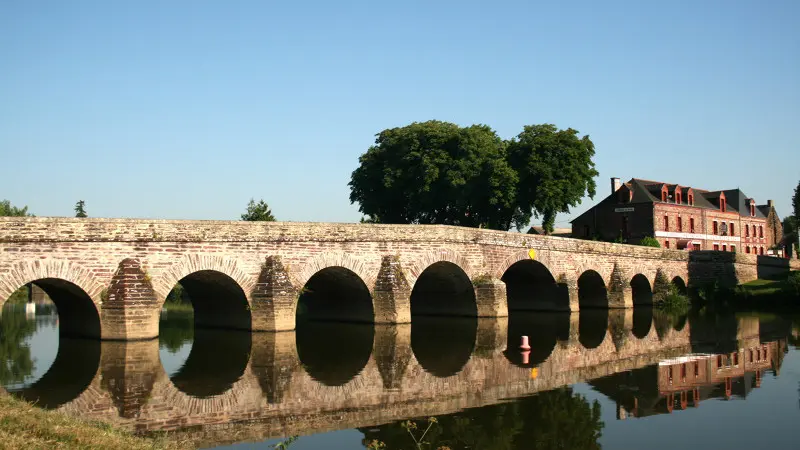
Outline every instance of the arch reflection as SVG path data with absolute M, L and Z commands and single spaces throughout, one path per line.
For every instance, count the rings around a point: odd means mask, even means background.
M 642 305 L 633 309 L 633 317 L 632 332 L 635 337 L 639 339 L 644 339 L 650 332 L 653 320 L 653 310 L 652 306 L 648 306 Z
M 366 367 L 372 351 L 375 331 L 373 324 L 330 322 L 298 322 L 296 332 L 297 352 L 299 360 L 308 374 L 317 381 L 328 386 L 340 386 L 345 384 L 355 377 Z
M 478 318 L 467 318 L 425 317 L 414 317 L 411 326 L 411 345 L 413 354 L 423 369 L 435 376 L 442 378 L 451 376 L 459 373 L 469 360 L 475 348 Z
M 100 363 L 101 341 L 90 339 L 60 338 L 58 344 L 58 351 L 54 362 L 45 374 L 37 381 L 28 387 L 10 391 L 15 395 L 44 409 L 53 409 L 65 404 L 77 398 L 88 388 L 98 371 Z
M 507 347 L 504 353 L 505 357 L 513 364 L 522 367 L 533 367 L 546 361 L 550 356 L 558 341 L 565 341 L 569 340 L 570 322 L 570 312 L 564 312 L 518 312 L 510 316 Z M 522 336 L 528 336 L 531 349 L 527 355 L 519 349 Z
M 184 364 L 170 378 L 175 387 L 185 394 L 195 397 L 203 398 L 221 394 L 227 391 L 243 376 L 249 361 L 251 349 L 251 333 L 242 331 L 205 329 L 198 328 L 194 330 L 194 336 L 191 350 Z
M 587 310 L 581 309 L 579 313 L 579 341 L 581 345 L 588 349 L 592 349 L 600 346 L 604 339 L 608 328 L 609 318 L 609 313 L 607 309 L 589 309 Z

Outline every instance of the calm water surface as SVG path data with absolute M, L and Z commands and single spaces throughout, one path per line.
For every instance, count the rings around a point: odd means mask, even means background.
M 7 391 L 45 407 L 111 423 L 143 433 L 171 430 L 207 447 L 272 448 L 288 439 L 290 449 L 358 449 L 379 441 L 388 449 L 426 448 L 475 449 L 588 448 L 671 448 L 684 445 L 734 449 L 759 447 L 800 448 L 800 358 L 796 327 L 791 320 L 768 315 L 710 315 L 671 318 L 645 309 L 629 312 L 586 311 L 579 314 L 513 313 L 508 320 L 416 318 L 410 326 L 380 326 L 307 322 L 291 333 L 250 333 L 193 329 L 191 313 L 165 312 L 158 341 L 129 343 L 59 339 L 56 309 L 41 306 L 35 315 L 27 314 L 23 305 L 6 305 L 0 318 L 0 381 Z M 525 354 L 517 349 L 521 335 L 530 335 L 532 350 Z

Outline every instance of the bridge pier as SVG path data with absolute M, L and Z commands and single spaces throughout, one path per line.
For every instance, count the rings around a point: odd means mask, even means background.
M 411 310 L 410 306 L 411 288 L 402 270 L 398 255 L 389 255 L 382 258 L 381 265 L 372 294 L 373 298 L 374 318 L 375 323 L 389 324 L 411 323 Z
M 633 291 L 626 277 L 618 264 L 615 264 L 613 269 L 608 287 L 608 307 L 613 309 L 616 308 L 633 308 Z
M 298 297 L 298 293 L 282 263 L 280 256 L 274 255 L 266 258 L 256 284 L 251 294 L 251 315 L 252 331 L 286 331 L 295 329 L 296 312 Z
M 250 369 L 260 385 L 262 392 L 268 403 L 273 404 L 278 404 L 282 403 L 295 371 L 301 366 L 297 350 L 296 333 L 291 331 L 284 332 L 264 333 L 253 333 L 250 365 Z
M 478 318 L 475 348 L 475 355 L 479 357 L 491 359 L 498 355 L 503 353 L 507 345 L 508 335 L 508 318 Z
M 571 278 L 562 273 L 557 280 L 557 284 L 560 289 L 565 292 L 568 299 L 569 309 L 570 312 L 579 312 L 580 310 L 579 292 L 577 278 Z
M 493 278 L 486 278 L 488 279 L 474 280 L 473 283 L 477 308 L 477 313 L 478 317 L 508 317 L 508 308 L 506 284 L 501 280 Z
M 157 378 L 163 371 L 159 355 L 159 342 L 156 338 L 151 340 L 132 342 L 102 342 L 101 347 L 100 365 L 101 369 L 101 386 L 108 391 L 114 404 L 122 418 L 133 418 L 138 417 L 150 397 Z
M 102 339 L 111 340 L 128 340 L 149 339 L 157 337 L 159 333 L 159 303 L 149 277 L 144 271 L 139 261 L 132 259 L 124 259 L 119 265 L 104 296 L 101 310 L 102 332 Z
M 375 335 L 372 356 L 375 361 L 382 379 L 384 389 L 391 390 L 400 388 L 404 375 L 412 356 L 411 339 L 411 324 L 405 324 L 395 325 L 375 324 Z

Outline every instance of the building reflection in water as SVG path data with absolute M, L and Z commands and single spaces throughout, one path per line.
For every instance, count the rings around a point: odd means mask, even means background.
M 673 318 L 642 309 L 580 313 L 514 313 L 507 319 L 459 319 L 420 317 L 407 326 L 311 322 L 300 324 L 296 332 L 256 333 L 198 330 L 188 333 L 180 327 L 192 326 L 189 319 L 171 328 L 164 323 L 161 341 L 111 342 L 60 339 L 57 359 L 41 379 L 10 391 L 37 404 L 87 418 L 103 420 L 142 432 L 169 430 L 190 434 L 207 445 L 362 427 L 369 438 L 392 441 L 397 421 L 418 417 L 440 416 L 443 424 L 435 437 L 442 442 L 468 438 L 469 444 L 479 448 L 483 439 L 550 439 L 551 429 L 570 430 L 580 425 L 594 443 L 600 434 L 599 407 L 574 394 L 568 386 L 585 382 L 617 403 L 619 417 L 641 417 L 696 405 L 706 398 L 743 396 L 759 385 L 765 370 L 779 371 L 786 345 L 784 340 L 761 343 L 759 319 L 750 317 Z M 190 341 L 192 348 L 181 367 L 168 375 L 161 361 Z M 518 350 L 520 336 L 528 335 L 533 348 L 527 356 Z M 462 425 L 465 417 L 481 422 L 471 432 Z M 564 417 L 547 417 L 543 408 L 564 410 Z M 770 335 L 780 335 L 783 329 L 779 325 Z M 488 417 L 498 418 L 489 425 Z

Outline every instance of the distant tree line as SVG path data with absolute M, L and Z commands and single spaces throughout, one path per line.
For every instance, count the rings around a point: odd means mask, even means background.
M 565 213 L 578 204 L 584 195 L 595 196 L 595 178 L 598 174 L 593 161 L 594 145 L 588 136 L 579 137 L 578 131 L 570 128 L 562 130 L 551 124 L 525 126 L 520 134 L 509 140 L 503 140 L 488 125 L 474 125 L 463 127 L 442 121 L 429 121 L 381 131 L 372 146 L 359 159 L 360 165 L 352 174 L 349 184 L 351 190 L 350 199 L 366 217 L 362 222 L 391 223 L 445 224 L 506 230 L 514 226 L 520 229 L 528 225 L 532 217 L 541 218 L 545 230 L 552 233 L 557 213 Z

